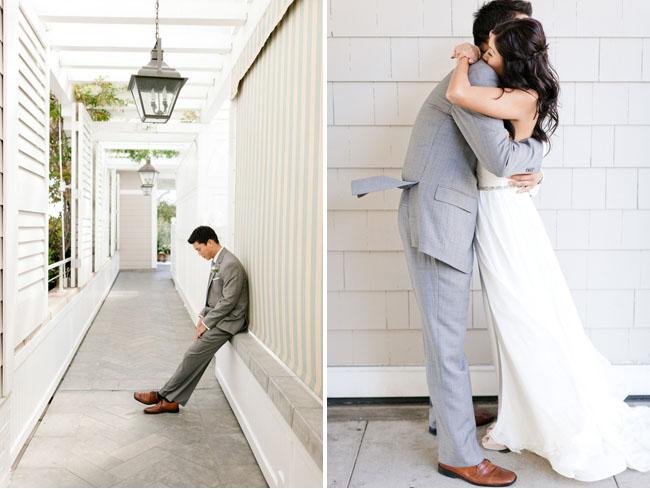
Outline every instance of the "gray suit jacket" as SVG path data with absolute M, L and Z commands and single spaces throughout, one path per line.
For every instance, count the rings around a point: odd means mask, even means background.
M 388 186 L 405 188 L 401 199 L 408 204 L 411 242 L 420 251 L 440 260 L 465 273 L 471 272 L 473 259 L 472 244 L 476 226 L 477 206 L 477 191 L 476 168 L 478 159 L 490 171 L 499 176 L 540 171 L 543 150 L 541 142 L 531 139 L 516 142 L 511 140 L 502 120 L 492 118 L 452 105 L 446 98 L 446 91 L 451 77 L 450 73 L 429 95 L 418 113 L 411 135 L 402 174 L 402 181 L 394 180 L 390 186 L 385 177 L 373 177 L 353 182 L 353 193 L 360 196 L 370 191 L 383 190 Z M 499 80 L 494 70 L 482 61 L 470 65 L 469 76 L 472 85 L 485 86 L 498 86 Z
M 249 320 L 249 301 L 248 280 L 246 272 L 239 260 L 224 247 L 214 266 L 215 270 L 210 273 L 206 295 L 205 306 L 200 313 L 206 326 L 211 329 L 216 327 L 233 335 L 247 328 Z

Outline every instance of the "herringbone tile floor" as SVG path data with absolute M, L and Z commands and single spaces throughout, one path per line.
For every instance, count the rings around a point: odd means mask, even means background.
M 214 376 L 214 362 L 209 366 L 188 404 L 177 414 L 146 415 L 141 412 L 144 406 L 133 399 L 133 390 L 154 390 L 160 387 L 174 371 L 192 340 L 193 325 L 172 283 L 168 266 L 160 265 L 156 272 L 121 271 L 116 281 L 12 474 L 11 487 L 266 487 L 265 481 L 249 446 L 229 405 Z

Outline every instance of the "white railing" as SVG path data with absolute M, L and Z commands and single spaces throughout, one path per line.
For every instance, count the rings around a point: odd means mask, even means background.
M 64 287 L 64 279 L 66 278 L 65 269 L 65 263 L 71 263 L 72 259 L 71 256 L 67 258 L 59 261 L 52 264 L 48 265 L 47 270 L 49 276 L 49 271 L 55 268 L 59 267 L 59 273 L 53 277 L 48 279 L 48 283 L 58 278 L 59 282 L 58 288 L 63 291 Z

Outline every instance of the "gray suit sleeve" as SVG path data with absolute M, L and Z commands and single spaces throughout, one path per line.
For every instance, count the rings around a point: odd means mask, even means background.
M 217 302 L 213 308 L 204 316 L 203 321 L 208 329 L 214 327 L 230 313 L 237 303 L 241 294 L 244 282 L 244 272 L 235 263 L 222 270 L 221 275 L 224 281 L 222 291 L 222 296 Z
M 501 177 L 522 173 L 531 173 L 540 171 L 543 155 L 543 147 L 541 142 L 531 138 L 526 139 L 518 142 L 511 140 L 502 120 L 493 118 L 452 105 L 451 114 L 455 122 L 469 145 L 481 163 L 491 172 Z M 470 66 L 469 73 L 470 84 L 477 86 L 498 86 L 498 77 L 492 68 L 482 61 L 480 61 Z

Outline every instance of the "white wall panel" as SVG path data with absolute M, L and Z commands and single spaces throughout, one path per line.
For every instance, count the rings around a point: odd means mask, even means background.
M 650 156 L 647 149 L 650 129 L 647 101 L 650 94 L 650 29 L 646 20 L 648 7 L 643 0 L 531 0 L 533 15 L 543 23 L 549 40 L 551 58 L 561 80 L 560 127 L 553 137 L 551 152 L 543 160 L 544 182 L 535 201 L 550 236 L 586 328 L 597 347 L 615 363 L 633 364 L 643 373 L 647 371 L 649 344 L 636 345 L 650 337 L 645 304 L 650 286 Z M 358 199 L 350 195 L 350 180 L 373 175 L 399 176 L 414 118 L 425 96 L 454 66 L 449 57 L 453 45 L 471 39 L 472 14 L 483 1 L 469 0 L 406 1 L 384 0 L 330 0 L 328 34 L 328 215 L 329 364 L 341 369 L 398 368 L 424 361 L 421 352 L 410 347 L 420 322 L 417 306 L 404 313 L 400 293 L 412 295 L 395 223 L 400 191 L 376 193 Z M 475 372 L 490 361 L 489 344 L 474 336 L 467 344 L 468 359 Z M 483 329 L 485 322 L 480 285 L 474 276 L 469 330 Z M 358 386 L 360 395 L 372 395 L 372 391 Z M 647 383 L 636 383 L 638 389 L 647 389 Z M 402 361 L 405 350 L 414 355 Z M 387 306 L 389 300 L 397 301 L 394 307 Z M 400 310 L 401 321 L 392 312 Z
M 11 400 L 11 458 L 14 460 L 37 423 L 62 378 L 79 346 L 119 272 L 119 254 L 102 267 L 94 278 L 77 295 L 73 296 L 62 310 L 50 320 L 34 339 L 28 343 L 16 354 L 14 391 Z

